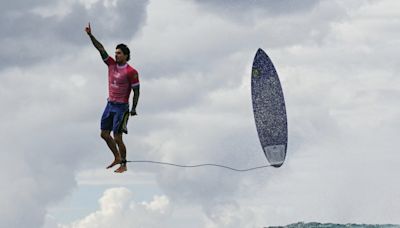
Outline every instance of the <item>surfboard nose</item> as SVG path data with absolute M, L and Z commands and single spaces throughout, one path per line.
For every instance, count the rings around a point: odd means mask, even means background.
M 262 49 L 260 48 L 259 48 L 256 53 L 256 56 L 264 55 L 267 56 L 266 52 Z

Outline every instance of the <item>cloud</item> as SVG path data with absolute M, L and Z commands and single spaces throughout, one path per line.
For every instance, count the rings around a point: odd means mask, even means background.
M 74 0 L 69 1 L 46 1 L 35 1 L 31 4 L 21 3 L 19 0 L 2 7 L 2 13 L 0 17 L 0 26 L 3 32 L 0 36 L 3 51 L 0 55 L 0 60 L 2 68 L 14 66 L 19 66 L 21 67 L 50 59 L 55 58 L 72 53 L 78 54 L 84 45 L 87 46 L 89 42 L 84 32 L 84 28 L 89 21 L 92 22 L 93 32 L 107 46 L 108 42 L 112 40 L 119 40 L 119 42 L 125 42 L 131 39 L 137 32 L 146 19 L 145 11 L 148 0 L 130 1 L 123 0 L 113 1 L 94 1 L 89 5 L 85 2 Z
M 93 2 L 73 1 L 14 1 L 1 6 L 0 20 L 2 51 L 0 55 L 0 76 L 3 81 L 0 87 L 1 102 L 9 107 L 0 113 L 2 126 L 8 131 L 0 140 L 3 145 L 1 155 L 10 162 L 3 166 L 2 179 L 7 180 L 7 188 L 1 191 L 0 199 L 1 227 L 40 227 L 43 221 L 47 206 L 57 202 L 70 193 L 76 185 L 74 175 L 84 159 L 97 150 L 98 118 L 93 111 L 102 108 L 107 93 L 91 93 L 100 85 L 95 74 L 87 70 L 88 56 L 93 55 L 100 59 L 83 31 L 85 25 L 91 20 L 95 34 L 104 36 L 105 45 L 117 39 L 121 42 L 130 40 L 137 32 L 145 19 L 147 1 L 91 1 Z M 90 53 L 83 47 L 90 47 Z M 97 103 L 99 96 L 102 104 Z M 7 120 L 11 115 L 13 120 Z M 91 163 L 84 166 L 90 167 Z M 10 171 L 14 175 L 8 175 Z
M 196 221 L 199 227 L 255 227 L 304 221 L 399 223 L 397 215 L 399 185 L 395 182 L 399 157 L 395 151 L 399 125 L 398 90 L 397 34 L 398 1 L 334 1 L 306 2 L 305 6 L 285 7 L 270 5 L 277 10 L 258 11 L 258 7 L 266 7 L 260 0 L 255 3 L 257 7 L 245 9 L 245 20 L 232 20 L 239 14 L 233 10 L 222 16 L 217 13 L 225 4 L 177 1 L 158 1 L 129 3 L 125 1 L 97 1 L 43 2 L 29 8 L 17 1 L 1 14 L 4 31 L 0 37 L 5 50 L 0 54 L 2 65 L 0 91 L 0 101 L 6 108 L 0 114 L 4 133 L 0 139 L 3 161 L 1 179 L 8 185 L 1 190 L 0 200 L 1 226 L 10 227 L 41 226 L 48 207 L 69 194 L 76 185 L 74 173 L 90 173 L 111 156 L 98 134 L 98 121 L 106 99 L 106 69 L 82 30 L 89 18 L 96 35 L 107 46 L 126 39 L 134 54 L 132 64 L 139 69 L 142 88 L 137 117 L 130 119 L 130 133 L 126 138 L 129 159 L 145 159 L 190 164 L 212 162 L 243 168 L 266 163 L 254 127 L 250 98 L 249 81 L 251 62 L 257 48 L 262 47 L 269 53 L 280 75 L 287 103 L 289 122 L 289 146 L 287 163 L 281 169 L 268 169 L 247 173 L 235 173 L 214 168 L 184 169 L 150 166 L 130 166 L 128 170 L 150 178 L 154 176 L 165 197 L 156 198 L 143 204 L 133 201 L 133 193 L 126 189 L 111 189 L 102 197 L 100 209 L 65 227 L 83 226 L 85 222 L 107 224 L 115 222 L 127 227 L 132 221 L 151 226 L 155 220 L 175 225 L 180 222 L 186 227 Z M 15 19 L 17 30 L 6 24 Z M 130 15 L 138 19 L 129 27 Z M 109 180 L 96 177 L 96 183 Z M 178 219 L 182 214 L 187 220 Z M 53 225 L 58 218 L 51 218 Z
M 345 4 L 341 1 L 329 2 L 322 1 L 307 10 L 275 16 L 257 17 L 257 24 L 245 22 L 247 26 L 188 5 L 184 15 L 174 14 L 169 19 L 158 20 L 149 15 L 149 22 L 135 41 L 139 49 L 155 44 L 163 64 L 144 58 L 144 71 L 151 75 L 150 91 L 163 93 L 163 100 L 158 104 L 156 96 L 150 103 L 159 113 L 157 121 L 164 130 L 151 130 L 146 140 L 155 152 L 148 158 L 187 164 L 197 164 L 211 161 L 235 166 L 252 165 L 264 160 L 254 134 L 248 90 L 248 71 L 252 56 L 256 49 L 253 45 L 264 47 L 270 55 L 280 74 L 287 102 L 289 121 L 289 146 L 288 163 L 279 170 L 265 170 L 251 174 L 237 174 L 211 168 L 192 170 L 163 169 L 158 178 L 160 186 L 173 201 L 201 205 L 208 218 L 214 218 L 211 223 L 229 227 L 230 222 L 240 218 L 239 214 L 230 215 L 227 210 L 249 211 L 249 218 L 256 217 L 257 225 L 278 224 L 312 220 L 322 221 L 327 220 L 341 222 L 367 221 L 372 223 L 390 221 L 398 223 L 393 213 L 377 216 L 370 214 L 374 207 L 367 204 L 376 193 L 383 189 L 366 191 L 370 183 L 365 176 L 373 176 L 372 181 L 378 185 L 391 186 L 387 196 L 373 202 L 379 208 L 397 196 L 398 185 L 391 181 L 395 172 L 391 163 L 381 162 L 399 158 L 392 152 L 395 147 L 391 140 L 383 140 L 396 132 L 398 108 L 391 101 L 400 95 L 396 86 L 398 68 L 391 59 L 395 59 L 392 35 L 384 44 L 377 41 L 387 34 L 392 34 L 397 23 L 392 17 L 393 12 L 381 13 L 383 5 L 389 4 L 395 7 L 397 3 L 390 1 L 383 3 L 369 1 Z M 156 43 L 151 40 L 156 30 L 166 43 Z M 186 14 L 198 15 L 199 20 L 184 20 Z M 366 205 L 364 210 L 354 212 L 358 204 Z M 199 59 L 207 66 L 197 65 L 193 59 Z M 327 206 L 329 210 L 316 212 L 319 208 Z M 149 4 L 149 9 L 156 10 L 156 5 Z M 384 33 L 374 33 L 368 38 L 372 30 Z M 381 160 L 379 164 L 374 163 L 375 159 Z M 376 155 L 376 150 L 382 151 L 380 155 Z M 377 15 L 372 20 L 369 15 Z M 348 202 L 341 205 L 336 202 Z M 171 104 L 178 99 L 178 104 Z M 150 65 L 152 70 L 145 69 Z
M 154 196 L 153 200 L 149 202 L 137 202 L 133 201 L 133 193 L 126 188 L 112 188 L 105 191 L 99 201 L 100 209 L 88 215 L 84 218 L 69 225 L 59 225 L 60 228 L 71 228 L 110 227 L 118 226 L 119 227 L 158 227 L 162 226 L 164 220 L 168 218 L 171 209 L 169 199 L 165 196 Z
M 1 86 L 1 103 L 10 107 L 1 111 L 2 125 L 8 131 L 0 139 L 2 145 L 1 154 L 8 162 L 2 166 L 1 178 L 6 181 L 7 185 L 1 192 L 0 199 L 2 203 L 0 209 L 2 215 L 1 226 L 8 227 L 24 227 L 29 226 L 40 227 L 46 212 L 46 206 L 59 200 L 70 192 L 75 185 L 74 172 L 79 165 L 80 160 L 86 156 L 92 150 L 93 138 L 83 136 L 92 135 L 90 128 L 96 126 L 86 119 L 85 109 L 83 103 L 79 102 L 79 97 L 85 87 L 85 80 L 78 74 L 69 75 L 65 72 L 55 76 L 51 73 L 51 65 L 46 65 L 23 69 L 12 69 L 3 71 L 1 75 L 3 82 Z M 75 109 L 81 111 L 70 112 Z M 12 120 L 4 120 L 12 117 Z M 85 107 L 91 109 L 90 105 Z
M 280 1 L 268 0 L 261 1 L 257 0 L 248 1 L 228 0 L 217 1 L 211 0 L 200 1 L 200 0 L 193 1 L 207 10 L 215 13 L 221 16 L 224 16 L 233 20 L 237 20 L 237 18 L 243 19 L 244 18 L 255 20 L 256 18 L 253 17 L 254 14 L 258 14 L 266 16 L 278 16 L 294 14 L 301 14 L 309 12 L 313 10 L 322 1 L 318 0 L 308 0 L 302 1 L 284 0 Z
M 173 202 L 166 195 L 159 196 L 155 195 L 150 202 L 138 202 L 134 200 L 134 194 L 130 189 L 120 187 L 107 189 L 103 194 L 99 200 L 99 209 L 90 213 L 82 218 L 68 224 L 57 224 L 54 218 L 49 214 L 46 225 L 49 227 L 52 225 L 61 228 L 78 228 L 83 227 L 87 228 L 94 227 L 108 227 L 112 226 L 127 227 L 158 227 L 162 226 L 169 227 L 208 227 L 206 228 L 219 227 L 253 227 L 259 224 L 251 208 L 244 208 L 233 202 L 223 202 L 211 209 L 205 214 L 195 206 Z

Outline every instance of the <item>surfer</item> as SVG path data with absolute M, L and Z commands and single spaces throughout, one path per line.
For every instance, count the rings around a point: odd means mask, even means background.
M 100 53 L 103 60 L 108 67 L 108 90 L 109 94 L 106 106 L 101 119 L 101 138 L 104 139 L 114 156 L 114 161 L 106 168 L 108 169 L 118 164 L 121 166 L 114 171 L 120 173 L 127 171 L 126 160 L 126 148 L 123 139 L 123 133 L 127 134 L 127 124 L 129 115 L 133 116 L 137 115 L 136 108 L 138 103 L 140 86 L 139 83 L 138 72 L 127 63 L 130 59 L 130 49 L 124 44 L 117 44 L 115 52 L 115 59 L 109 56 L 100 42 L 93 36 L 90 25 L 90 23 L 85 27 L 85 31 L 90 38 L 94 46 Z M 133 90 L 133 100 L 131 109 L 129 112 L 129 99 L 131 90 Z M 111 131 L 113 132 L 113 136 L 111 136 Z

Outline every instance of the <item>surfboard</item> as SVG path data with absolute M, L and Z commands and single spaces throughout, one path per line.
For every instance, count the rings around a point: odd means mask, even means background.
M 260 48 L 255 55 L 252 67 L 251 80 L 251 89 L 253 109 L 256 127 L 261 145 L 268 162 L 274 167 L 280 167 L 284 162 L 286 157 L 288 137 L 288 130 L 286 108 L 284 96 L 279 78 L 276 70 L 272 62 L 266 53 Z

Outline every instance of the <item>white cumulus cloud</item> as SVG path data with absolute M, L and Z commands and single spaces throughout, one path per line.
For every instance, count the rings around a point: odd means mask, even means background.
M 169 217 L 170 205 L 169 199 L 165 196 L 154 196 L 153 200 L 149 202 L 135 202 L 133 199 L 133 193 L 126 188 L 112 188 L 105 191 L 103 195 L 99 200 L 99 209 L 83 218 L 70 224 L 63 225 L 59 225 L 60 228 L 98 228 L 119 227 L 124 228 L 147 227 L 161 227 L 165 219 Z

